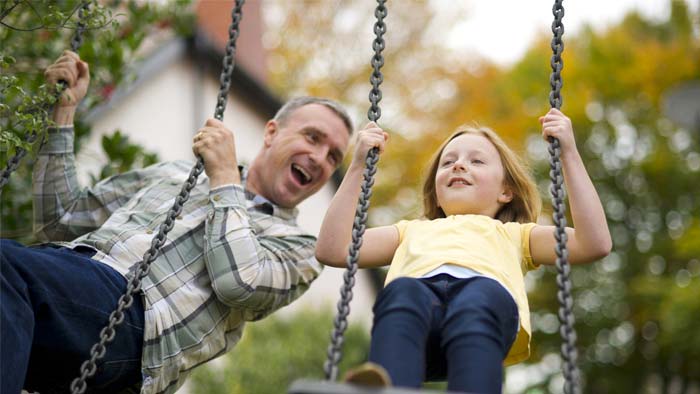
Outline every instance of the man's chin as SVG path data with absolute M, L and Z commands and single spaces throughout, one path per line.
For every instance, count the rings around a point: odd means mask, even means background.
M 324 184 L 325 183 L 314 183 L 302 186 L 295 184 L 280 185 L 283 186 L 276 190 L 277 192 L 275 196 L 276 198 L 274 202 L 277 205 L 284 208 L 294 208 L 308 198 L 320 191 Z
M 286 191 L 284 192 L 278 193 L 277 198 L 273 202 L 277 205 L 283 208 L 294 208 L 306 198 L 299 193 L 291 193 Z

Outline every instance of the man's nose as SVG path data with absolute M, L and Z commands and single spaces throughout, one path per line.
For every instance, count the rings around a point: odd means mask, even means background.
M 311 161 L 313 165 L 318 166 L 316 167 L 323 165 L 321 164 L 325 162 L 325 158 L 328 154 L 328 148 L 322 147 L 318 147 L 318 148 L 313 150 L 310 154 L 309 156 Z

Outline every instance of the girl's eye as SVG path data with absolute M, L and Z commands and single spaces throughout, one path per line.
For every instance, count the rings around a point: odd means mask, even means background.
M 478 159 L 474 159 L 473 161 L 472 159 L 472 163 L 479 164 L 484 164 L 484 162 L 483 161 Z
M 451 165 L 454 162 L 451 160 L 447 160 L 442 163 L 443 166 Z

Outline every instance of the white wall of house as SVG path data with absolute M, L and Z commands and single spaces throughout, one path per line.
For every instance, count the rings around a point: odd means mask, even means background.
M 210 74 L 203 75 L 183 53 L 179 58 L 169 63 L 147 80 L 141 82 L 120 100 L 92 118 L 93 133 L 77 157 L 79 176 L 85 185 L 90 181 L 89 173 L 97 174 L 106 161 L 101 145 L 101 137 L 119 129 L 135 142 L 152 152 L 156 152 L 161 160 L 194 159 L 191 149 L 191 141 L 197 129 L 207 118 L 212 117 L 219 88 L 218 81 Z M 223 122 L 235 133 L 239 162 L 248 163 L 260 149 L 265 119 L 245 105 L 245 96 L 230 94 Z M 319 309 L 326 308 L 335 310 L 344 270 L 333 268 L 326 268 L 307 293 L 294 303 L 278 312 L 278 316 L 290 316 L 305 308 Z M 313 234 L 318 234 L 323 216 L 335 191 L 335 186 L 327 184 L 320 192 L 300 204 L 299 225 Z M 375 300 L 368 274 L 360 270 L 357 277 L 354 296 L 351 307 L 354 312 L 350 316 L 350 323 L 361 323 L 368 331 L 371 324 L 371 308 Z

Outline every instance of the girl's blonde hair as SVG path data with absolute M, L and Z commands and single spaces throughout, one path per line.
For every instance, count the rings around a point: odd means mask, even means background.
M 442 144 L 431 160 L 423 186 L 423 196 L 424 214 L 427 219 L 445 218 L 445 214 L 438 204 L 435 183 L 435 179 L 441 155 L 448 143 L 460 135 L 469 134 L 482 135 L 491 142 L 498 152 L 504 168 L 504 184 L 513 192 L 513 199 L 502 207 L 496 215 L 496 219 L 505 222 L 518 222 L 523 223 L 536 222 L 541 210 L 541 201 L 536 184 L 523 160 L 492 130 L 486 127 L 465 125 L 460 127 L 446 140 Z

